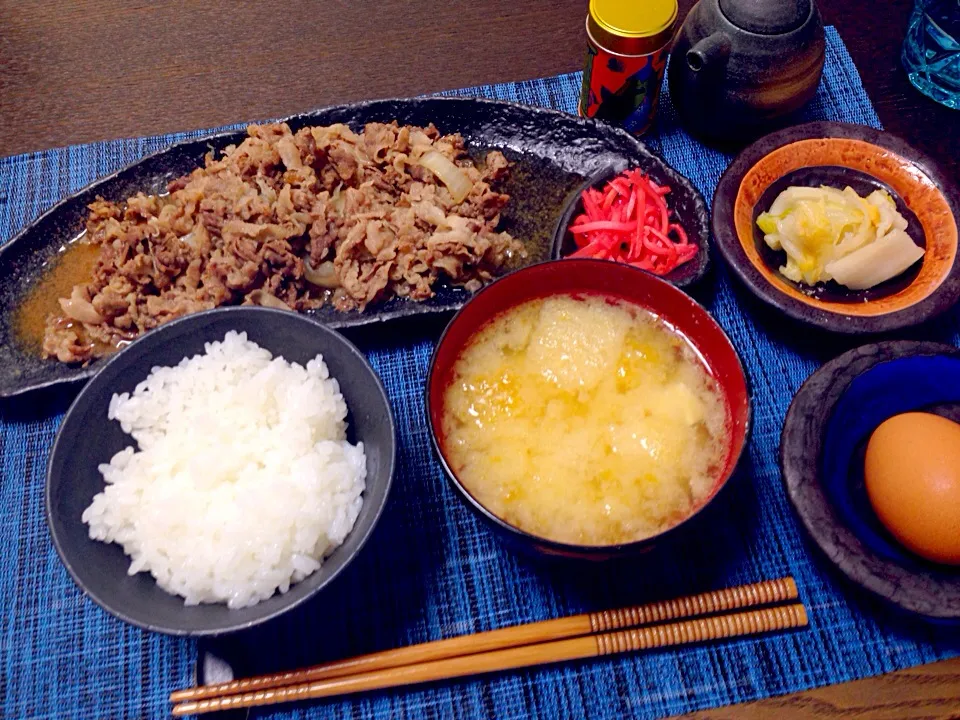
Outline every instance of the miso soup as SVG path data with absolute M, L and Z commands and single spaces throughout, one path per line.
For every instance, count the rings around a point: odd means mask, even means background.
M 459 480 L 480 503 L 511 525 L 543 538 L 580 545 L 611 545 L 652 537 L 690 515 L 710 493 L 717 479 L 728 442 L 727 410 L 716 383 L 689 342 L 656 315 L 638 306 L 604 297 L 555 296 L 526 302 L 493 318 L 471 339 L 454 365 L 453 380 L 445 391 L 442 430 L 444 454 Z

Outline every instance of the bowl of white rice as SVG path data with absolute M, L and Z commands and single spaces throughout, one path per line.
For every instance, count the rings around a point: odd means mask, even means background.
M 393 476 L 396 450 L 394 420 L 383 385 L 362 354 L 345 338 L 308 317 L 275 309 L 243 307 L 211 310 L 173 321 L 145 335 L 112 358 L 79 394 L 63 420 L 49 461 L 46 493 L 47 517 L 54 545 L 75 582 L 94 601 L 120 619 L 149 630 L 180 635 L 213 635 L 249 628 L 305 602 L 334 579 L 359 552 L 383 511 Z

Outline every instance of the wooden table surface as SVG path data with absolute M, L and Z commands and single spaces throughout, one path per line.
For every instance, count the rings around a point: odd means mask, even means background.
M 367 98 L 413 95 L 442 89 L 539 77 L 581 69 L 586 0 L 446 0 L 438 3 L 409 0 L 328 0 L 321 2 L 222 0 L 0 0 L 0 156 L 83 142 L 169 132 L 279 116 L 326 105 Z M 820 5 L 826 22 L 837 27 L 851 53 L 884 126 L 937 159 L 944 169 L 960 179 L 960 115 L 927 99 L 911 88 L 899 63 L 899 52 L 912 0 L 831 0 Z M 696 718 L 960 718 L 960 660 L 950 660 L 885 676 L 689 716 Z M 693 1 L 681 0 L 682 15 Z

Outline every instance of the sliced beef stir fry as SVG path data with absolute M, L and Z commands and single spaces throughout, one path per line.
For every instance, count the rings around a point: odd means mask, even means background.
M 139 194 L 119 204 L 99 199 L 90 206 L 86 240 L 101 246 L 93 277 L 60 301 L 63 313 L 48 318 L 43 353 L 64 362 L 86 362 L 175 317 L 226 304 L 251 304 L 305 311 L 331 302 L 339 310 L 360 309 L 395 296 L 419 300 L 432 297 L 434 284 L 441 279 L 475 290 L 525 252 L 518 241 L 496 228 L 508 196 L 493 189 L 510 168 L 504 155 L 492 150 L 479 165 L 467 156 L 460 134 L 441 136 L 436 128 L 370 123 L 358 135 L 345 125 L 305 128 L 293 134 L 287 124 L 253 125 L 242 143 L 227 148 L 219 159 L 208 156 L 203 167 L 170 183 L 165 197 Z

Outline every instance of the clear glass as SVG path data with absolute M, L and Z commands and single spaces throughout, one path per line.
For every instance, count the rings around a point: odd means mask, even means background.
M 929 97 L 951 108 L 960 109 L 960 0 L 916 0 L 902 51 L 902 61 L 912 84 Z

